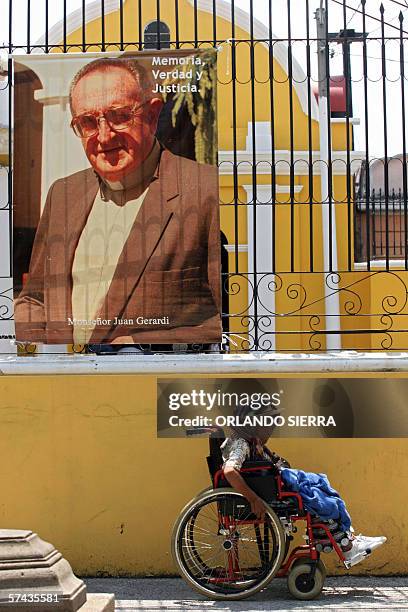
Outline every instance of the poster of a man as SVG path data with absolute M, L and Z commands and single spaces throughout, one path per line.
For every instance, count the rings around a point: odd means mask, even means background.
M 59 122 L 47 128 L 61 144 L 63 164 L 54 173 L 60 174 L 47 184 L 47 161 L 47 147 L 43 139 L 41 195 L 47 193 L 32 245 L 25 241 L 19 208 L 25 204 L 18 194 L 19 166 L 14 171 L 15 247 L 15 318 L 17 340 L 55 344 L 212 343 L 221 341 L 220 288 L 220 240 L 215 132 L 215 113 L 202 113 L 200 122 L 191 114 L 200 104 L 215 109 L 215 53 L 164 51 L 109 57 L 73 57 L 76 69 L 65 94 L 66 118 L 70 119 L 69 131 Z M 34 73 L 39 79 L 34 57 L 15 59 L 15 74 Z M 27 101 L 27 91 L 15 80 L 15 107 L 21 109 Z M 49 56 L 48 72 L 59 71 L 62 60 L 65 67 L 70 59 Z M 19 155 L 19 131 L 27 129 L 26 120 L 15 121 L 15 158 Z M 45 129 L 47 115 L 44 111 L 41 122 L 30 122 L 29 130 Z M 190 132 L 194 141 L 192 151 L 186 153 L 185 134 Z M 81 154 L 87 164 L 70 174 Z M 29 269 L 21 268 L 21 253 L 25 248 Z M 82 153 L 76 148 L 71 139 L 81 143 Z M 57 97 L 50 91 L 48 103 Z

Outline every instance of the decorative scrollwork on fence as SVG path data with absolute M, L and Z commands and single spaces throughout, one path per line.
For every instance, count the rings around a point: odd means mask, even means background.
M 229 305 L 223 314 L 224 336 L 228 343 L 223 344 L 222 350 L 245 352 L 252 351 L 285 351 L 296 352 L 325 351 L 328 345 L 327 341 L 330 336 L 337 335 L 339 339 L 339 348 L 354 350 L 408 350 L 408 271 L 379 271 L 280 273 L 265 273 L 261 274 L 235 273 L 223 276 L 223 289 Z M 0 321 L 13 321 L 13 303 L 12 286 L 0 291 Z M 74 353 L 100 353 L 93 346 L 76 345 L 68 350 Z M 34 344 L 18 344 L 18 353 L 31 354 L 37 350 Z M 195 353 L 208 350 L 204 345 L 188 345 L 186 352 Z M 338 296 L 336 311 L 328 310 L 328 297 Z M 8 329 L 2 334 L 1 339 L 12 339 Z M 333 321 L 338 322 L 340 327 L 333 329 Z M 67 352 L 65 346 L 61 346 L 61 353 Z M 149 350 L 143 345 L 143 353 Z
M 243 335 L 248 350 L 276 351 L 320 351 L 326 349 L 328 336 L 335 334 L 340 338 L 340 347 L 357 350 L 408 350 L 408 271 L 378 271 L 326 272 L 239 274 L 226 275 L 223 286 L 229 288 L 229 312 L 224 313 L 224 320 L 228 320 L 231 331 Z M 328 299 L 337 296 L 335 312 L 329 310 Z M 335 329 L 328 322 L 330 318 L 339 322 L 339 328 Z M 238 349 L 244 350 L 242 341 Z
M 351 285 L 345 287 L 341 287 L 341 274 L 332 272 L 326 275 L 325 282 L 326 286 L 335 293 L 342 292 L 345 296 L 344 306 L 344 310 L 346 314 L 353 315 L 358 314 L 361 310 L 363 304 L 360 296 L 354 291 L 350 289 Z
M 34 355 L 37 351 L 37 345 L 33 343 L 27 342 L 26 343 L 22 342 L 16 342 L 16 345 L 18 350 L 18 354 L 23 355 Z
M 11 320 L 13 317 L 13 305 L 12 286 L 0 292 L 0 320 Z

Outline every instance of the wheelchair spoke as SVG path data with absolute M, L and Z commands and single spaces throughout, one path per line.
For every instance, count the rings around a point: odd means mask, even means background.
M 222 551 L 220 550 L 218 550 L 212 555 L 211 556 L 204 559 L 202 559 L 202 561 L 208 569 L 208 563 L 214 559 L 218 556 L 219 556 Z
M 213 547 L 212 545 L 208 543 L 202 542 L 195 540 L 194 542 L 195 546 L 199 545 L 200 548 L 207 549 L 212 549 Z M 188 544 L 184 545 L 184 548 L 189 549 L 187 548 L 191 548 Z
M 230 594 L 234 597 L 241 593 L 255 589 L 266 580 L 276 568 L 277 562 L 282 549 L 279 544 L 280 524 L 272 511 L 267 511 L 264 520 L 257 520 L 244 497 L 234 492 L 209 492 L 202 501 L 198 500 L 186 513 L 185 520 L 181 525 L 178 543 L 178 551 L 185 570 L 193 583 L 199 587 L 226 597 Z
M 212 533 L 207 529 L 204 528 L 200 526 L 195 525 L 194 528 L 198 531 L 203 535 L 207 535 L 214 538 L 218 537 L 218 534 L 214 533 Z

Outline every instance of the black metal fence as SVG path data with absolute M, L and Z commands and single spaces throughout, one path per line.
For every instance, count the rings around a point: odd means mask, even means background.
M 59 26 L 51 24 L 50 12 L 59 2 L 1 0 L 1 16 L 8 24 L 7 40 L 0 45 L 4 56 L 0 124 L 2 146 L 0 216 L 1 263 L 0 274 L 0 337 L 3 354 L 13 336 L 12 142 L 13 92 L 10 55 L 57 52 L 122 51 L 132 49 L 217 47 L 223 55 L 218 102 L 228 109 L 228 137 L 232 144 L 229 151 L 219 150 L 219 175 L 230 177 L 231 189 L 221 190 L 220 203 L 229 225 L 223 228 L 222 282 L 225 341 L 220 350 L 310 351 L 343 348 L 360 350 L 408 349 L 407 300 L 407 211 L 406 85 L 408 5 L 405 1 L 330 0 L 319 3 L 312 0 L 276 2 L 248 0 L 245 15 L 234 0 L 128 0 L 84 2 L 76 9 L 82 40 L 70 44 L 70 1 L 60 0 Z M 91 12 L 100 25 L 98 40 L 88 40 L 87 20 Z M 239 148 L 243 107 L 247 108 L 247 143 L 245 152 Z M 115 8 L 117 39 L 111 41 L 105 23 Z M 381 159 L 382 173 L 374 186 L 371 169 Z M 181 350 L 209 351 L 209 346 L 187 347 Z M 400 162 L 397 173 L 389 164 L 397 155 Z M 268 61 L 260 61 L 260 48 L 268 50 Z M 328 91 L 326 116 L 322 111 L 324 91 Z M 211 36 L 207 36 L 209 17 L 211 21 Z M 154 4 L 154 18 L 147 18 Z M 138 33 L 129 40 L 128 31 Z M 186 8 L 192 11 L 186 22 Z M 246 176 L 245 197 L 242 176 Z M 265 223 L 270 225 L 265 239 Z M 39 33 L 39 14 L 43 22 Z

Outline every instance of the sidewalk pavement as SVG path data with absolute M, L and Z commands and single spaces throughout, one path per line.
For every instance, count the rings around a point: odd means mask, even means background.
M 274 579 L 268 588 L 251 598 L 238 602 L 219 602 L 206 599 L 192 591 L 186 583 L 178 578 L 147 578 L 113 579 L 107 578 L 85 579 L 89 593 L 105 592 L 116 594 L 116 610 L 123 612 L 131 612 L 135 610 L 143 610 L 144 612 L 171 611 L 198 612 L 236 611 L 248 612 L 276 610 L 282 612 L 310 610 L 403 610 L 408 611 L 408 577 L 362 577 L 346 576 L 326 579 L 324 590 L 317 600 L 309 602 L 298 601 L 291 598 L 287 588 L 285 579 Z

